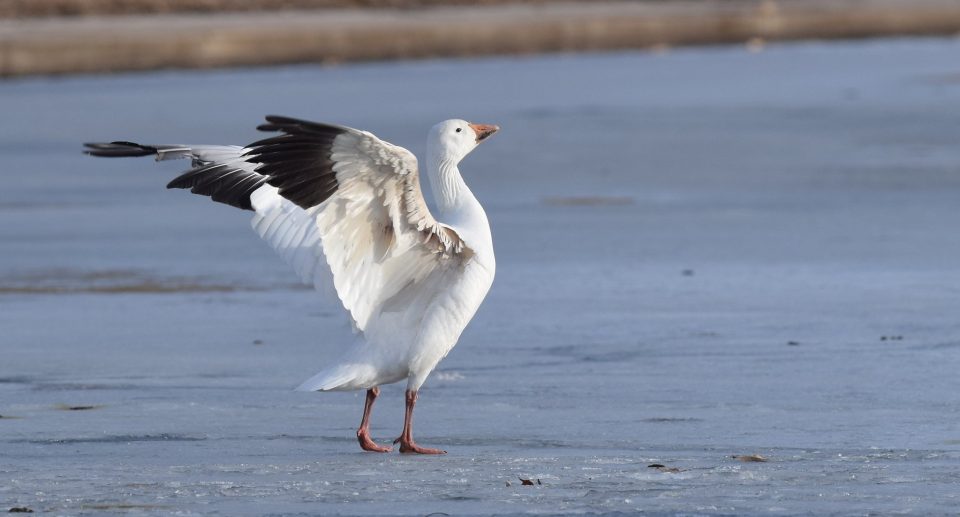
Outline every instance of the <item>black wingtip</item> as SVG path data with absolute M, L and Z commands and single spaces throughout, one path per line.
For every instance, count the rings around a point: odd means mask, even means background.
M 267 132 L 273 132 L 280 131 L 287 127 L 295 126 L 308 125 L 312 123 L 284 116 L 274 115 L 267 115 L 265 118 L 266 122 L 257 126 L 257 130 Z
M 257 130 L 267 132 L 283 132 L 289 134 L 337 134 L 344 131 L 344 127 L 331 124 L 310 121 L 289 117 L 277 115 L 268 115 L 265 117 L 266 123 L 258 125 Z
M 264 117 L 266 122 L 259 125 L 255 128 L 259 131 L 270 132 L 280 131 L 283 125 L 282 121 L 286 120 L 288 118 L 284 117 L 275 115 L 268 115 Z
M 266 121 L 273 124 L 284 125 L 290 125 L 313 124 L 313 122 L 286 116 L 278 115 L 266 115 L 265 118 Z
M 87 148 L 84 153 L 92 156 L 105 157 L 139 157 L 153 155 L 158 153 L 158 148 L 125 141 L 115 141 L 108 143 L 86 143 L 83 145 Z

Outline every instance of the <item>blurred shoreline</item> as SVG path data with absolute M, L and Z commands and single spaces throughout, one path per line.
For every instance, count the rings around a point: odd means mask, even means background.
M 516 4 L 546 5 L 567 2 L 571 0 L 4 0 L 0 5 L 0 18 L 18 18 L 64 16 L 106 16 L 150 14 L 248 12 L 335 9 L 368 9 L 372 8 L 395 9 L 414 9 L 430 7 L 485 6 Z M 636 0 L 614 0 L 627 2 Z
M 530 54 L 547 52 L 640 49 L 663 51 L 675 46 L 732 43 L 744 43 L 752 50 L 761 50 L 767 41 L 931 35 L 955 35 L 960 33 L 960 2 L 953 0 L 694 0 L 635 2 L 622 1 L 572 2 L 487 0 L 478 6 L 456 1 L 442 6 L 438 0 L 266 0 L 247 4 L 247 8 L 281 6 L 329 8 L 290 10 L 193 12 L 103 15 L 112 4 L 118 13 L 128 13 L 130 6 L 160 4 L 137 0 L 61 0 L 53 2 L 15 3 L 0 17 L 37 13 L 51 6 L 87 5 L 87 11 L 49 11 L 75 14 L 98 13 L 94 16 L 55 16 L 0 19 L 0 77 L 112 72 L 180 68 L 204 68 L 493 55 Z M 162 5 L 188 7 L 242 5 L 232 0 L 211 1 L 181 0 Z M 15 11 L 16 6 L 34 6 L 34 10 Z

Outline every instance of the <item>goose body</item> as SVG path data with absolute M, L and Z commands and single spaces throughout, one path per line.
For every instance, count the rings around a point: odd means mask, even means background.
M 418 392 L 429 374 L 454 346 L 486 296 L 495 275 L 495 259 L 487 215 L 460 175 L 458 163 L 498 128 L 455 119 L 438 123 L 428 133 L 426 169 L 439 212 L 433 217 L 421 192 L 417 159 L 407 150 L 361 130 L 270 115 L 259 129 L 280 134 L 243 146 L 175 145 L 144 145 L 127 142 L 87 144 L 89 155 L 112 157 L 155 155 L 156 159 L 191 158 L 193 167 L 170 182 L 167 188 L 184 188 L 226 204 L 254 212 L 252 227 L 294 270 L 304 282 L 331 296 L 345 309 L 360 339 L 338 359 L 297 388 L 305 391 L 367 390 L 366 405 L 357 437 L 364 450 L 385 452 L 391 449 L 375 444 L 369 437 L 370 412 L 381 385 L 406 380 L 406 418 L 399 442 L 401 452 L 440 453 L 444 451 L 417 446 L 412 437 L 412 415 Z

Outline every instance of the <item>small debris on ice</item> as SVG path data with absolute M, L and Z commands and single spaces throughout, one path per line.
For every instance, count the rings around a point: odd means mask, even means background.
M 682 471 L 682 470 L 676 467 L 670 467 L 657 463 L 648 465 L 648 468 L 653 468 L 661 472 L 670 473 L 678 473 Z
M 752 455 L 732 455 L 731 458 L 735 459 L 742 462 L 767 462 L 768 460 L 767 458 L 757 454 Z

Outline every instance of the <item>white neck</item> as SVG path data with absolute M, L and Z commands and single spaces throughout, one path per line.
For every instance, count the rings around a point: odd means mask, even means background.
M 456 161 L 447 159 L 441 155 L 428 152 L 427 167 L 428 175 L 438 211 L 436 215 L 437 220 L 455 229 L 474 250 L 490 250 L 487 254 L 492 262 L 492 242 L 488 220 L 484 210 L 462 178 Z
M 465 183 L 455 161 L 430 153 L 428 156 L 427 167 L 429 180 L 440 216 L 452 215 L 464 209 L 474 208 L 470 205 L 479 207 L 479 203 Z
M 459 171 L 457 162 L 428 148 L 427 159 L 427 172 L 438 210 L 436 217 L 438 221 L 455 229 L 470 248 L 477 252 L 477 259 L 490 271 L 494 271 L 495 263 L 490 226 L 484 210 L 464 181 Z

